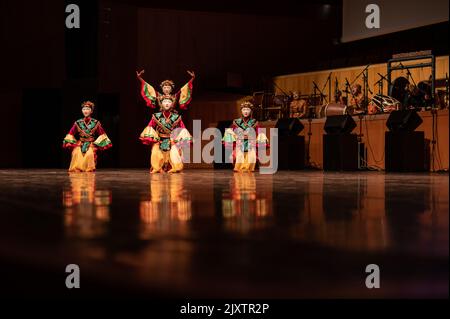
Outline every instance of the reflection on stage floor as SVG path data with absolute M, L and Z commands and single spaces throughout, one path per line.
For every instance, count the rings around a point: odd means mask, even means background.
M 169 297 L 249 297 L 297 298 L 308 297 L 432 297 L 448 295 L 448 174 L 388 174 L 376 172 L 328 173 L 313 171 L 279 172 L 274 175 L 238 173 L 222 170 L 187 170 L 179 174 L 149 174 L 144 170 L 100 170 L 95 173 L 68 173 L 62 170 L 0 170 L 0 259 L 6 280 L 3 285 L 13 293 L 46 296 L 67 294 L 64 284 L 66 264 L 80 265 L 82 277 L 81 295 L 120 296 L 127 292 L 126 296 Z M 365 285 L 365 266 L 376 263 L 381 269 L 381 289 L 367 289 Z

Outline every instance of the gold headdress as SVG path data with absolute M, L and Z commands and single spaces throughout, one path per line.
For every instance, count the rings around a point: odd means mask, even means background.
M 95 105 L 93 102 L 89 101 L 84 101 L 81 105 L 82 108 L 86 107 L 91 108 L 92 111 L 94 111 Z
M 241 103 L 240 107 L 241 111 L 243 108 L 250 108 L 252 111 L 254 106 L 250 101 L 243 101 L 245 102 Z
M 175 102 L 176 98 L 174 95 L 161 95 L 160 94 L 159 99 L 161 103 L 165 100 L 169 100 L 173 102 Z
M 163 86 L 171 86 L 172 89 L 174 89 L 175 85 L 173 81 L 171 80 L 165 80 L 161 82 L 160 87 L 163 88 Z

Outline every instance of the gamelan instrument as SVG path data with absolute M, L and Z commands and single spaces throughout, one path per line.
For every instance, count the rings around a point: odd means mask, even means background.
M 323 106 L 322 107 L 320 112 L 321 116 L 321 117 L 325 117 L 337 115 L 344 115 L 348 114 L 352 115 L 352 108 L 348 107 L 345 105 L 338 103 L 329 103 Z
M 389 113 L 395 110 L 399 110 L 401 106 L 401 104 L 399 101 L 392 97 L 380 94 L 376 94 L 378 95 L 373 96 L 371 100 L 368 105 L 368 114 L 387 113 Z

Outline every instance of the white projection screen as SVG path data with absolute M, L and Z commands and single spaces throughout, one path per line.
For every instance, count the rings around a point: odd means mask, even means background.
M 343 25 L 342 42 L 348 42 L 366 38 L 419 27 L 438 23 L 448 21 L 449 17 L 449 0 L 367 0 L 343 0 Z M 366 27 L 366 17 L 371 13 L 366 13 L 366 7 L 370 4 L 377 4 L 380 10 L 380 28 L 376 28 L 370 29 Z M 442 40 L 447 42 L 447 39 Z

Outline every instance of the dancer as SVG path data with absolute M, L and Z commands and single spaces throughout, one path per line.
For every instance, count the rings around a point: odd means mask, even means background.
M 113 146 L 99 121 L 91 117 L 95 106 L 93 102 L 87 101 L 81 104 L 83 116 L 85 117 L 76 121 L 69 132 L 63 140 L 63 147 L 72 150 L 71 161 L 69 169 L 69 172 L 90 172 L 95 171 L 96 167 L 97 150 L 105 150 Z M 79 136 L 79 141 L 74 137 Z
M 257 152 L 256 147 L 267 147 L 268 143 L 268 139 L 266 135 L 261 132 L 257 120 L 251 117 L 253 105 L 251 102 L 246 101 L 241 104 L 241 117 L 232 121 L 234 122 L 231 127 L 225 130 L 223 141 L 226 147 L 233 148 L 232 156 L 235 163 L 234 168 L 234 172 L 253 172 L 255 168 L 257 160 Z
M 152 108 L 156 108 L 157 104 L 160 108 L 162 107 L 161 103 L 164 98 L 171 98 L 174 104 L 178 103 L 181 110 L 186 110 L 192 98 L 193 82 L 195 78 L 195 73 L 192 71 L 187 71 L 191 78 L 176 94 L 172 94 L 173 90 L 175 86 L 173 81 L 167 80 L 161 82 L 160 86 L 162 90 L 162 93 L 157 92 L 154 87 L 147 83 L 142 77 L 142 74 L 146 71 L 142 70 L 140 72 L 136 71 L 137 78 L 141 81 L 141 94 L 146 102 L 147 106 Z
M 183 169 L 182 154 L 182 147 L 192 141 L 192 137 L 186 129 L 181 117 L 176 110 L 176 103 L 181 110 L 186 110 L 192 98 L 193 81 L 196 74 L 192 71 L 187 71 L 191 78 L 176 94 L 172 94 L 173 90 L 175 86 L 173 81 L 169 80 L 163 81 L 160 85 L 162 93 L 157 92 L 154 88 L 143 79 L 142 75 L 145 71 L 136 71 L 137 78 L 141 81 L 141 94 L 148 106 L 154 109 L 158 105 L 161 111 L 153 114 L 151 120 L 140 136 L 142 143 L 148 145 L 152 145 L 151 156 L 151 173 L 159 173 L 163 172 L 174 173 L 179 172 Z
M 155 108 L 157 103 L 160 107 L 160 112 L 154 113 L 148 125 L 143 131 L 140 136 L 142 143 L 148 145 L 152 145 L 151 154 L 151 173 L 159 173 L 163 172 L 174 173 L 179 172 L 183 169 L 182 154 L 182 147 L 192 141 L 192 137 L 186 129 L 181 117 L 175 109 L 175 103 L 179 102 L 180 108 L 186 109 L 191 99 L 192 87 L 192 82 L 195 77 L 194 72 L 188 72 L 192 77 L 190 81 L 176 94 L 172 95 L 173 86 L 173 82 L 169 80 L 162 82 L 161 87 L 164 93 L 158 93 L 147 83 L 141 77 L 143 71 L 137 73 L 138 78 L 142 81 L 142 87 L 141 92 L 143 97 L 146 101 L 148 106 Z
M 174 102 L 173 98 L 169 96 L 161 99 L 161 112 L 154 113 L 148 125 L 143 131 L 140 136 L 141 143 L 148 145 L 152 145 L 151 156 L 151 173 L 158 173 L 163 172 L 174 173 L 179 172 L 183 169 L 182 154 L 182 149 L 183 145 L 190 143 L 192 139 L 183 122 L 182 117 L 173 110 Z

